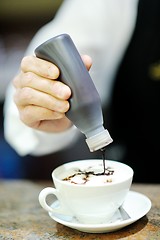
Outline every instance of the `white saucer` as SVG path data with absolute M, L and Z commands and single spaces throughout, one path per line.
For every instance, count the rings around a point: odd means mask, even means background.
M 130 218 L 126 220 L 123 220 L 119 210 L 116 213 L 113 217 L 111 221 L 106 223 L 100 224 L 85 224 L 79 223 L 77 219 L 71 216 L 66 216 L 61 214 L 57 214 L 49 213 L 49 215 L 53 220 L 66 226 L 83 232 L 92 233 L 100 233 L 111 232 L 116 231 L 126 226 L 131 224 L 141 218 L 148 213 L 151 207 L 151 202 L 149 198 L 142 194 L 137 192 L 131 191 L 129 191 L 129 192 L 124 203 L 123 204 L 123 209 L 129 214 Z M 53 206 L 58 205 L 58 201 L 56 201 L 51 205 Z

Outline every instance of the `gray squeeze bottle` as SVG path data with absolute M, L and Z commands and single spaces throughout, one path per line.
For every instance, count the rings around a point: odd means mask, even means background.
M 51 62 L 55 64 L 60 70 L 60 80 L 71 88 L 72 94 L 71 98 L 69 100 L 70 104 L 70 108 L 66 115 L 72 122 L 86 137 L 86 142 L 91 152 L 102 149 L 106 146 L 113 141 L 107 129 L 104 129 L 103 122 L 103 118 L 101 106 L 101 101 L 98 93 L 86 67 L 83 62 L 80 55 L 71 38 L 68 34 L 62 34 L 57 36 L 50 39 L 39 46 L 35 49 L 35 53 L 37 57 Z

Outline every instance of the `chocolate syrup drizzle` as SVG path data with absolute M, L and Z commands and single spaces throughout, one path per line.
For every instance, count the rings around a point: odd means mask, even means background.
M 107 149 L 103 148 L 101 149 L 100 149 L 102 153 L 103 167 L 103 175 L 105 175 L 106 168 L 105 165 L 105 156 L 106 150 Z
M 102 154 L 103 166 L 103 172 L 97 173 L 96 173 L 93 171 L 83 171 L 79 169 L 78 168 L 77 172 L 72 175 L 69 176 L 63 179 L 65 181 L 69 181 L 74 177 L 80 175 L 84 175 L 83 180 L 82 178 L 83 182 L 84 183 L 77 183 L 73 181 L 71 181 L 71 183 L 78 184 L 84 184 L 88 181 L 89 175 L 99 176 L 104 175 L 108 176 L 113 175 L 114 171 L 112 168 L 108 167 L 106 169 L 105 162 L 105 149 L 101 149 Z

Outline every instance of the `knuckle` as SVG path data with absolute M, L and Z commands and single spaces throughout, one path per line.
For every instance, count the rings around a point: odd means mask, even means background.
M 14 77 L 12 82 L 14 87 L 17 88 L 18 88 L 18 87 L 19 83 L 18 85 L 19 80 L 18 82 L 18 77 L 16 76 Z
M 21 63 L 21 69 L 24 70 L 26 65 L 28 61 L 28 57 L 26 56 L 22 58 Z
M 32 100 L 33 97 L 32 94 L 31 88 L 27 87 L 25 87 L 21 89 L 20 94 L 21 98 L 25 99 Z
M 32 117 L 30 113 L 30 108 L 28 107 L 24 107 L 23 110 L 20 111 L 20 117 L 21 121 L 28 125 L 29 125 L 29 121 L 30 121 Z
M 35 110 L 34 107 L 35 109 L 35 107 L 31 105 L 26 105 L 28 106 L 24 106 L 22 110 L 21 109 L 20 117 L 23 122 L 29 126 L 31 124 L 35 121 L 37 121 L 37 119 L 39 119 L 37 115 L 34 114 Z
M 21 69 L 24 71 L 27 69 L 29 64 L 31 64 L 32 58 L 32 56 L 24 56 L 21 61 Z
M 18 105 L 26 105 L 28 102 L 28 104 L 33 102 L 33 95 L 31 89 L 27 87 L 20 89 L 18 89 L 16 90 L 13 96 L 13 99 L 16 104 L 16 105 L 20 106 Z
M 31 72 L 27 72 L 26 71 L 25 76 L 26 85 L 30 86 L 32 83 L 34 76 L 35 75 Z

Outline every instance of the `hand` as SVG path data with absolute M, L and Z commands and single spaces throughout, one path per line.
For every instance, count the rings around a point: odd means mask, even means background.
M 68 100 L 71 95 L 71 89 L 66 85 L 60 81 L 58 79 L 60 72 L 58 68 L 53 64 L 47 61 L 38 58 L 33 56 L 27 56 L 22 59 L 21 66 L 21 72 L 14 78 L 13 83 L 15 87 L 16 91 L 14 97 L 14 101 L 18 109 L 20 117 L 23 123 L 32 128 L 47 132 L 60 132 L 65 130 L 72 125 L 71 121 L 64 114 L 69 110 L 70 106 Z M 90 69 L 92 62 L 90 56 L 84 55 L 82 58 L 88 70 Z

